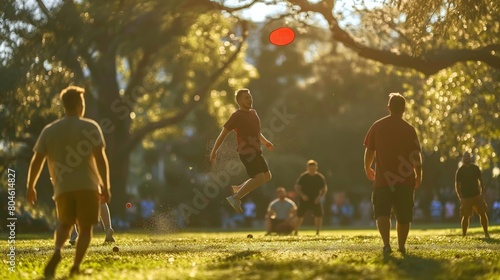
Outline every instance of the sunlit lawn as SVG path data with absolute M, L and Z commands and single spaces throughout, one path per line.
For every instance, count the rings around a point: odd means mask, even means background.
M 149 234 L 145 232 L 115 233 L 120 250 L 117 254 L 112 251 L 113 245 L 102 245 L 103 237 L 100 233 L 96 234 L 82 267 L 84 274 L 72 279 L 259 279 L 452 279 L 500 279 L 500 226 L 491 227 L 492 239 L 485 240 L 479 227 L 470 230 L 470 236 L 462 238 L 458 228 L 425 230 L 412 229 L 408 242 L 408 254 L 403 256 L 397 252 L 384 259 L 381 253 L 381 242 L 376 229 L 352 230 L 326 230 L 317 238 L 312 230 L 302 231 L 300 236 L 264 236 L 263 231 L 217 232 L 188 232 L 164 234 Z M 17 264 L 15 273 L 8 273 L 6 262 L 0 272 L 1 279 L 41 279 L 44 266 L 52 253 L 53 243 L 51 235 L 17 235 Z M 63 252 L 63 259 L 56 272 L 57 279 L 67 279 L 75 248 L 67 247 Z M 393 250 L 398 247 L 394 231 L 392 237 Z M 4 235 L 2 253 L 7 251 L 7 243 Z M 254 238 L 247 238 L 247 233 L 252 233 Z

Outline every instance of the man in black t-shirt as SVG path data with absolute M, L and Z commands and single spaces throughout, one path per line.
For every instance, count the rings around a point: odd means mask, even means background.
M 300 198 L 297 213 L 298 218 L 295 230 L 295 234 L 297 235 L 303 220 L 305 212 L 309 209 L 313 211 L 316 230 L 316 235 L 318 235 L 322 225 L 323 210 L 322 201 L 327 191 L 327 186 L 325 178 L 321 173 L 317 172 L 318 168 L 318 163 L 314 160 L 309 160 L 307 163 L 307 171 L 301 174 L 296 184 L 296 191 Z
M 490 237 L 488 231 L 488 218 L 486 212 L 487 207 L 485 202 L 481 195 L 484 188 L 480 170 L 478 166 L 471 163 L 471 155 L 467 151 L 463 156 L 463 165 L 456 171 L 455 186 L 456 192 L 461 202 L 460 213 L 462 218 L 461 223 L 463 236 L 466 236 L 473 210 L 479 215 L 486 239 Z

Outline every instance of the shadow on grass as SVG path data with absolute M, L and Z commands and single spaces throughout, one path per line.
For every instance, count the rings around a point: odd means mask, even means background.
M 401 258 L 397 258 L 393 255 L 388 256 L 384 258 L 384 262 L 400 275 L 402 279 L 433 279 L 439 275 L 446 273 L 444 270 L 445 265 L 444 261 L 440 261 L 435 259 L 428 258 L 424 258 L 420 256 L 414 255 L 410 253 L 405 255 Z
M 483 238 L 484 242 L 490 244 L 500 244 L 500 239 L 496 238 Z

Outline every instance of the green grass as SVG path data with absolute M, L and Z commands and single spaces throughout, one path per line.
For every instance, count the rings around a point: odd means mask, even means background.
M 112 253 L 112 245 L 102 245 L 103 234 L 96 234 L 82 266 L 84 274 L 72 279 L 236 279 L 423 279 L 500 279 L 500 226 L 490 227 L 493 239 L 485 240 L 480 228 L 471 228 L 467 238 L 461 238 L 459 229 L 412 229 L 408 241 L 408 254 L 404 257 L 396 251 L 388 258 L 382 258 L 380 237 L 375 229 L 355 230 L 326 230 L 317 238 L 312 231 L 302 231 L 300 236 L 266 236 L 260 231 L 220 232 L 186 232 L 170 234 L 149 234 L 144 232 L 126 233 L 115 233 L 120 252 Z M 14 274 L 7 271 L 8 265 L 4 260 L 4 267 L 0 271 L 0 279 L 41 279 L 44 266 L 52 254 L 53 244 L 51 235 L 28 235 L 18 234 L 16 246 L 17 262 Z M 74 248 L 68 247 L 63 252 L 63 260 L 57 270 L 57 279 L 67 279 L 74 254 Z M 2 253 L 7 251 L 7 243 L 4 235 Z M 393 230 L 391 243 L 396 247 L 397 241 Z M 247 238 L 247 233 L 252 233 L 254 238 Z

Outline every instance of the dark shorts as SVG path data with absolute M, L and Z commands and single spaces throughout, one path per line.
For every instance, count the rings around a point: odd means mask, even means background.
M 301 218 L 303 217 L 307 210 L 312 210 L 315 217 L 322 217 L 323 215 L 323 208 L 321 203 L 316 204 L 313 202 L 305 201 L 301 200 L 299 204 L 297 212 L 297 216 Z
M 60 224 L 70 226 L 74 225 L 76 223 L 81 226 L 90 226 L 98 223 L 100 214 L 100 198 L 97 191 L 87 190 L 81 190 L 77 191 L 66 192 L 57 196 L 55 200 L 57 215 Z
M 269 169 L 267 163 L 262 155 L 262 152 L 254 152 L 256 153 L 244 154 L 246 155 L 240 154 L 239 156 L 246 169 L 248 176 L 251 178 L 260 173 L 264 173 L 269 171 Z
M 414 194 L 414 187 L 406 186 L 396 186 L 392 189 L 389 187 L 379 187 L 375 188 L 372 194 L 372 199 L 374 214 L 375 218 L 387 216 L 390 217 L 392 209 L 394 211 L 397 221 L 401 223 L 408 223 L 412 222 L 413 218 Z
M 469 198 L 465 198 L 461 199 L 460 215 L 463 217 L 468 217 L 472 216 L 474 210 L 478 215 L 482 215 L 485 214 L 487 210 L 487 206 L 485 201 L 481 195 L 477 195 L 477 196 Z

